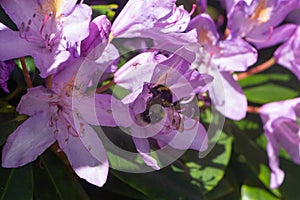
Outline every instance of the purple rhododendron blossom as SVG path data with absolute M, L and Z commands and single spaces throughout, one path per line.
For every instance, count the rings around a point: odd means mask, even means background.
M 76 78 L 76 82 L 73 84 L 79 84 L 75 86 L 81 88 L 81 92 L 84 93 L 87 88 L 93 86 L 97 86 L 98 83 L 106 78 L 108 74 L 113 72 L 117 69 L 116 62 L 119 56 L 118 50 L 109 42 L 109 37 L 111 25 L 106 16 L 98 16 L 90 23 L 89 30 L 90 28 L 89 34 L 81 43 L 80 50 L 81 48 L 81 54 L 79 57 L 71 59 L 67 62 L 61 65 L 63 69 L 58 73 L 54 75 L 54 79 L 56 78 L 60 80 L 53 83 L 58 85 L 52 88 L 56 91 L 56 87 L 61 88 L 65 81 L 66 80 L 70 80 Z
M 0 61 L 0 85 L 3 90 L 8 93 L 9 93 L 9 91 L 7 87 L 7 84 L 6 83 L 9 78 L 10 74 L 14 68 L 14 64 L 15 65 L 13 61 L 5 61 L 7 62 Z
M 208 75 L 203 75 L 194 70 L 189 69 L 189 62 L 183 58 L 194 57 L 192 53 L 185 51 L 179 51 L 167 58 L 159 57 L 152 52 L 142 54 L 146 57 L 139 56 L 133 59 L 127 67 L 131 72 L 127 74 L 127 70 L 123 70 L 124 74 L 116 72 L 115 82 L 126 88 L 132 92 L 123 100 L 127 105 L 127 115 L 130 113 L 130 117 L 118 116 L 116 118 L 117 123 L 128 124 L 137 150 L 147 165 L 159 170 L 159 167 L 156 160 L 150 156 L 150 147 L 149 138 L 155 139 L 160 148 L 166 145 L 182 150 L 187 148 L 203 151 L 207 148 L 208 142 L 207 134 L 204 128 L 199 122 L 197 118 L 195 119 L 190 115 L 185 115 L 174 107 L 183 100 L 191 99 L 196 94 L 207 91 L 207 85 L 212 81 L 212 77 Z M 139 77 L 142 72 L 146 72 L 145 77 Z M 137 81 L 132 77 L 138 77 Z M 159 59 L 163 60 L 157 64 Z M 149 62 L 142 62 L 147 59 Z
M 213 76 L 214 78 L 209 94 L 217 110 L 225 116 L 235 120 L 238 120 L 244 118 L 246 114 L 247 104 L 247 100 L 241 88 L 231 75 L 231 71 L 245 71 L 248 67 L 256 62 L 257 58 L 257 52 L 253 47 L 243 40 L 238 38 L 226 40 L 221 40 L 214 22 L 208 14 L 201 14 L 193 18 L 188 27 L 187 30 L 196 29 L 198 34 L 198 43 L 195 45 L 190 45 L 189 49 L 193 49 L 196 54 L 196 59 L 193 63 L 197 70 L 203 73 L 207 73 Z M 236 97 L 233 100 L 232 96 Z
M 90 82 L 95 80 L 96 85 L 99 80 L 99 76 L 105 72 L 119 55 L 116 49 L 108 43 L 108 39 L 110 30 L 110 24 L 105 16 L 100 16 L 91 22 L 89 35 L 81 44 L 82 53 L 80 57 L 74 58 L 68 62 L 62 64 L 62 70 L 53 75 L 51 90 L 40 86 L 28 89 L 28 93 L 23 96 L 17 108 L 19 113 L 31 116 L 10 135 L 3 150 L 2 163 L 2 167 L 18 167 L 26 164 L 34 160 L 46 149 L 52 144 L 57 141 L 60 148 L 67 156 L 71 165 L 78 176 L 85 179 L 89 182 L 98 186 L 102 186 L 106 181 L 108 170 L 108 162 L 104 147 L 96 132 L 90 125 L 111 125 L 114 123 L 111 119 L 110 109 L 111 105 L 111 96 L 92 92 L 87 92 L 87 88 L 91 87 Z M 99 123 L 98 118 L 101 119 Z
M 74 49 L 77 49 L 80 44 L 80 40 L 84 39 L 88 35 L 89 31 L 88 27 L 91 17 L 91 8 L 84 4 L 80 4 L 76 5 L 76 0 L 66 1 L 40 0 L 41 1 L 31 0 L 1 0 L 0 3 L 3 8 L 17 26 L 20 31 L 14 31 L 7 29 L 0 31 L 0 60 L 6 60 L 29 55 L 33 57 L 36 65 L 41 72 L 40 76 L 44 78 L 56 72 L 60 64 L 66 61 L 71 57 L 74 56 Z
M 280 146 L 281 146 L 288 152 L 292 159 L 295 163 L 300 164 L 300 144 L 299 140 L 300 136 L 300 98 L 296 98 L 294 99 L 271 103 L 265 105 L 260 108 L 260 114 L 264 124 L 265 135 L 266 135 L 268 141 L 267 146 L 267 151 L 269 159 L 269 163 L 271 170 L 271 178 L 270 187 L 275 188 L 279 187 L 282 183 L 284 179 L 284 173 L 279 167 L 279 157 L 278 157 Z
M 300 40 L 300 27 L 298 26 L 293 35 L 283 44 L 275 51 L 274 56 L 278 64 L 279 64 L 285 67 L 293 72 L 298 78 L 300 81 L 300 44 L 299 46 Z
M 2 167 L 17 167 L 22 166 L 34 160 L 48 148 L 52 144 L 57 141 L 61 150 L 65 152 L 73 169 L 80 177 L 85 179 L 91 183 L 101 187 L 105 183 L 108 171 L 108 162 L 103 144 L 91 126 L 87 122 L 84 117 L 87 116 L 72 110 L 72 88 L 65 84 L 66 88 L 61 89 L 60 94 L 55 93 L 41 86 L 28 89 L 28 93 L 23 96 L 17 108 L 19 113 L 31 116 L 22 124 L 9 136 L 3 149 L 2 162 Z
M 230 4 L 232 7 L 227 14 L 228 20 L 228 27 L 233 38 L 240 37 L 244 38 L 253 44 L 258 48 L 262 48 L 271 46 L 279 43 L 285 40 L 293 33 L 294 25 L 287 24 L 283 26 L 280 26 L 280 23 L 284 20 L 288 13 L 299 6 L 298 0 L 259 0 L 245 1 L 241 0 L 233 3 L 230 0 Z
M 120 37 L 129 38 L 138 37 L 149 38 L 153 39 L 157 42 L 161 43 L 180 44 L 187 44 L 196 40 L 196 35 L 195 31 L 191 31 L 187 33 L 182 33 L 186 28 L 189 22 L 191 17 L 189 13 L 181 6 L 177 7 L 175 4 L 176 0 L 165 0 L 161 1 L 155 0 L 129 0 L 121 12 L 115 20 L 112 26 L 112 37 Z

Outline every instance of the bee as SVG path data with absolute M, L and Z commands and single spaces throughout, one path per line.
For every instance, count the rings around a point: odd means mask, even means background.
M 171 90 L 167 87 L 161 84 L 157 84 L 159 85 L 152 87 L 154 88 L 150 88 L 150 93 L 152 93 L 153 97 L 150 102 L 150 104 L 159 104 L 163 106 L 164 107 L 170 107 L 172 106 L 173 96 Z
M 155 124 L 159 122 L 160 122 L 167 114 L 172 125 L 167 125 L 167 128 L 172 129 L 176 128 L 175 129 L 181 132 L 183 132 L 183 123 L 180 115 L 178 110 L 176 108 L 178 104 L 179 101 L 173 103 L 173 95 L 171 90 L 166 86 L 162 84 L 150 84 L 149 87 L 149 91 L 152 95 L 152 98 L 147 102 L 147 106 L 146 110 L 142 113 L 141 112 L 141 117 L 143 121 L 149 124 Z M 168 110 L 168 113 L 166 113 L 166 110 Z

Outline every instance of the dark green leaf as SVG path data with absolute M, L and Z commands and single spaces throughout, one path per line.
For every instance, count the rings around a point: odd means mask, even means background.
M 89 199 L 85 192 L 82 188 L 77 179 L 76 174 L 72 173 L 71 168 L 67 168 L 56 155 L 54 155 L 49 149 L 41 156 L 39 162 L 35 162 L 34 166 L 35 190 L 35 198 L 38 200 L 44 200 L 61 199 L 59 200 L 70 199 L 78 200 L 85 199 Z
M 210 200 L 214 200 L 221 199 L 225 196 L 233 192 L 235 188 L 225 179 L 222 179 L 218 185 L 211 191 L 206 194 L 206 197 Z
M 133 174 L 111 170 L 114 176 L 118 177 L 119 179 L 133 188 L 147 196 L 149 199 L 162 200 L 170 199 L 175 200 L 198 200 L 205 199 L 203 193 L 189 182 L 189 178 L 181 174 L 178 174 L 171 171 L 170 168 L 165 168 L 159 171 L 141 174 Z
M 23 167 L 14 169 L 6 169 L 0 168 L 0 200 L 8 200 L 10 199 L 15 200 L 24 199 L 28 200 L 33 199 L 33 179 L 32 168 L 31 164 L 30 164 Z
M 1 106 L 0 104 L 0 146 L 4 144 L 6 140 L 6 139 L 17 127 L 20 123 L 24 121 L 27 117 L 23 115 L 18 115 L 16 112 L 14 107 L 10 105 L 3 103 L 5 102 L 0 102 Z
M 300 175 L 299 170 L 300 172 L 300 166 L 292 162 L 285 159 L 280 159 L 280 166 L 285 173 L 285 179 L 283 183 L 279 189 L 285 199 L 292 200 L 299 200 L 300 198 L 299 188 L 300 182 Z

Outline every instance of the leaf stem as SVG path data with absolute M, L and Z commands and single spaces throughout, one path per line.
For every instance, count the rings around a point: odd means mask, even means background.
M 20 57 L 20 61 L 22 66 L 24 76 L 26 84 L 28 88 L 32 88 L 33 87 L 30 77 L 26 64 L 24 57 Z
M 52 89 L 53 75 L 51 75 L 47 77 L 47 87 L 48 89 Z
M 247 108 L 247 112 L 250 113 L 255 114 L 259 114 L 259 111 L 260 107 L 248 106 Z
M 240 80 L 245 78 L 251 75 L 253 75 L 263 71 L 269 68 L 275 64 L 276 62 L 275 58 L 273 56 L 272 58 L 265 62 L 245 72 L 241 73 L 240 72 L 237 76 L 237 80 Z
M 107 84 L 96 89 L 96 93 L 101 93 L 107 90 L 112 86 L 116 84 L 115 83 L 113 80 L 111 81 Z

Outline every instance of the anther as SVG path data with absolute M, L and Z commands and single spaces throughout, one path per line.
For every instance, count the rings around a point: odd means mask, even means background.
M 197 7 L 196 3 L 195 5 L 194 3 L 192 6 L 192 9 L 189 13 L 190 16 L 193 15 L 193 14 L 195 11 Z

